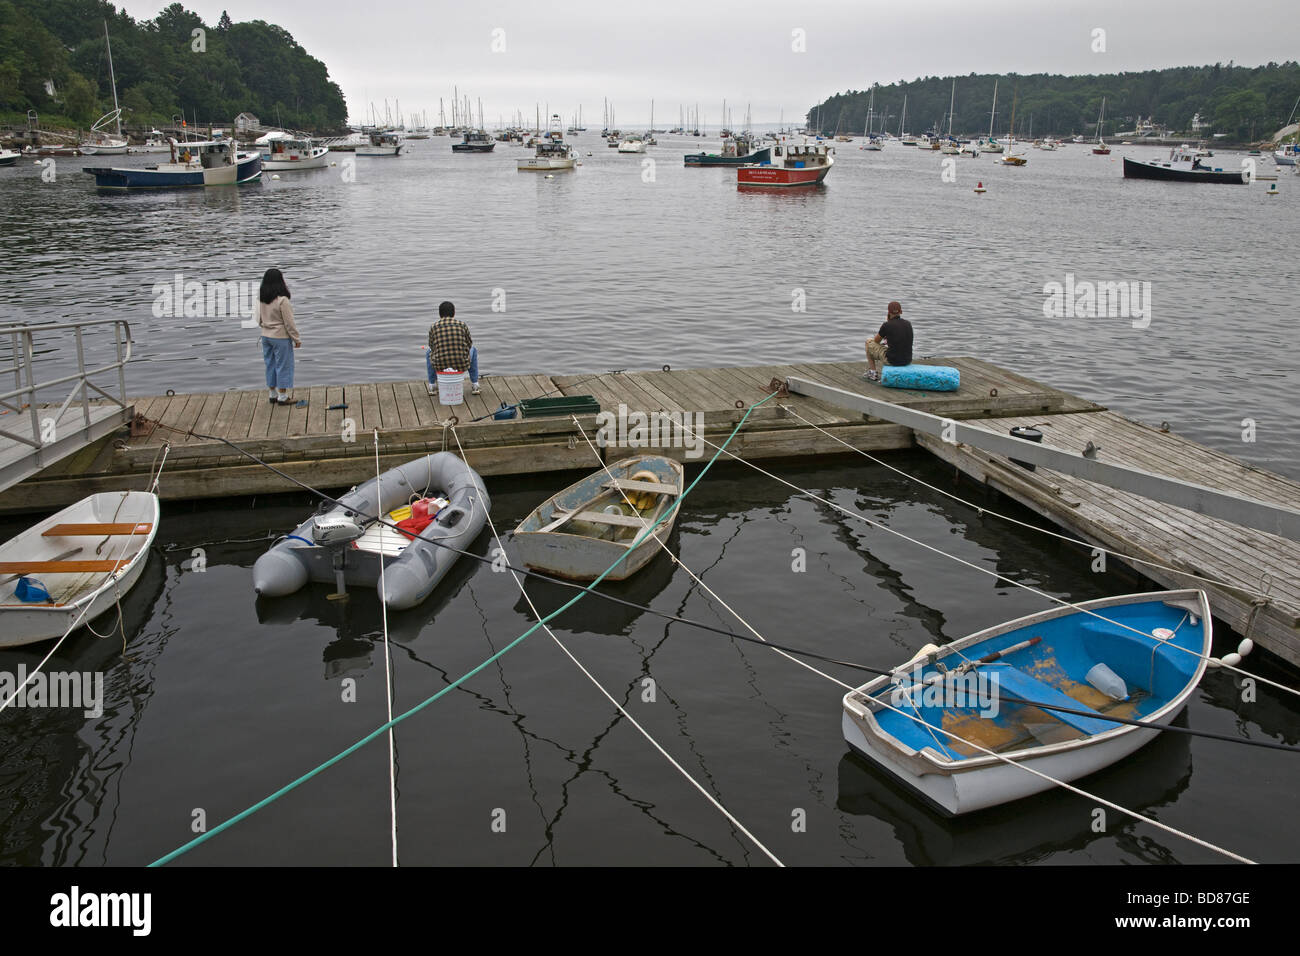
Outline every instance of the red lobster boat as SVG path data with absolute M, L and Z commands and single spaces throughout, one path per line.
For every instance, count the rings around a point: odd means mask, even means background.
M 822 183 L 834 162 L 834 148 L 826 144 L 809 143 L 791 144 L 783 140 L 771 148 L 771 161 L 767 163 L 741 166 L 737 171 L 737 187 L 766 187 L 787 188 L 812 187 Z

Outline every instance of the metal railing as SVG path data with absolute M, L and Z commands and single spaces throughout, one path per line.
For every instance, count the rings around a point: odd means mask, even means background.
M 128 407 L 125 380 L 125 367 L 132 354 L 132 340 L 128 321 L 120 319 L 99 319 L 64 323 L 26 324 L 0 327 L 0 342 L 7 337 L 11 344 L 11 365 L 14 387 L 0 395 L 0 408 L 21 415 L 26 411 L 31 425 L 30 437 L 0 427 L 0 436 L 39 449 L 44 445 L 40 417 L 50 418 L 48 412 L 38 416 L 38 393 L 72 383 L 71 389 L 62 401 L 53 417 L 56 426 L 79 398 L 83 427 L 91 426 L 91 392 L 124 410 Z M 75 338 L 76 372 L 44 381 L 37 381 L 35 341 L 37 336 L 72 330 Z M 83 329 L 106 325 L 113 327 L 114 361 L 87 370 Z M 99 386 L 91 378 L 115 372 L 117 376 L 117 397 Z

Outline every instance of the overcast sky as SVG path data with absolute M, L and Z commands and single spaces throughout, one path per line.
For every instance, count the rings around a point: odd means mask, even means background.
M 581 103 L 588 126 L 600 125 L 603 97 L 613 100 L 620 126 L 644 125 L 654 99 L 657 126 L 676 124 L 679 106 L 699 103 L 703 120 L 716 125 L 724 96 L 739 123 L 749 103 L 756 123 L 797 120 L 810 105 L 832 93 L 921 76 L 993 72 L 1107 73 L 1223 61 L 1249 66 L 1296 58 L 1300 3 L 1272 0 L 1237 7 L 1220 0 L 924 0 L 900 5 L 851 0 L 740 2 L 573 0 L 551 5 L 533 0 L 456 4 L 424 0 L 188 0 L 184 4 L 214 25 L 224 8 L 235 21 L 260 19 L 282 25 L 313 55 L 322 60 L 343 90 L 353 120 L 399 99 L 404 114 L 426 109 L 435 124 L 441 95 L 450 109 L 453 85 L 481 103 L 489 126 L 519 110 L 531 118 L 536 102 L 569 119 Z M 150 19 L 167 4 L 162 0 L 118 0 L 136 20 Z M 1105 52 L 1093 52 L 1093 30 L 1105 30 Z M 804 30 L 806 52 L 794 52 L 795 30 Z M 504 42 L 504 52 L 493 52 L 494 30 Z

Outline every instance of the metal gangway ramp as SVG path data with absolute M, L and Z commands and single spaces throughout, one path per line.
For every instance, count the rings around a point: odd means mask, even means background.
M 131 421 L 135 408 L 126 399 L 125 367 L 133 352 L 129 323 L 119 318 L 73 322 L 21 324 L 0 327 L 0 347 L 8 343 L 10 367 L 0 372 L 0 384 L 11 374 L 12 387 L 0 394 L 0 491 L 7 489 L 101 439 Z M 87 368 L 87 347 L 94 361 L 107 351 L 112 359 Z M 96 382 L 107 382 L 116 395 Z M 66 349 L 70 337 L 76 350 Z

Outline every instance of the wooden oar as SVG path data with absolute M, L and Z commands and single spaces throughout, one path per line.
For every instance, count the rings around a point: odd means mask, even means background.
M 83 547 L 79 546 L 70 549 L 48 560 L 57 561 L 63 561 L 82 551 Z M 0 580 L 0 585 L 6 584 L 25 576 L 23 573 L 17 573 Z
M 1039 635 L 1028 640 L 1011 646 L 1001 651 L 991 653 L 974 661 L 967 661 L 958 668 L 958 672 L 965 672 L 978 665 L 995 662 L 1015 652 L 1037 644 L 1043 640 Z

